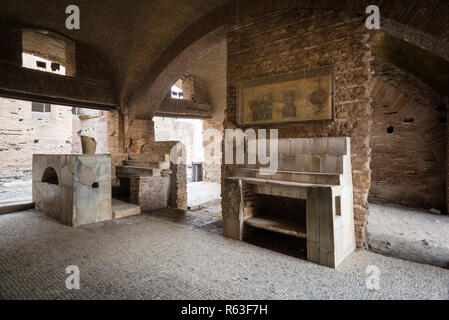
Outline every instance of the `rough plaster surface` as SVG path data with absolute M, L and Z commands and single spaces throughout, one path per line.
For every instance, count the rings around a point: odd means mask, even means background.
M 203 181 L 199 182 L 192 182 L 187 184 L 187 197 L 188 195 L 187 203 L 188 207 L 192 207 L 201 205 L 213 200 L 220 199 L 221 189 L 221 184 L 212 182 Z
M 52 219 L 33 210 L 0 216 L 0 297 L 6 299 L 329 299 L 449 299 L 449 270 L 400 260 L 364 251 L 356 251 L 336 270 L 324 267 L 246 243 L 223 238 L 221 234 L 206 232 L 209 225 L 195 226 L 180 222 L 173 222 L 149 214 L 145 214 L 73 229 L 61 225 Z M 69 291 L 65 287 L 66 274 L 65 269 L 71 263 L 80 267 L 80 290 Z M 368 290 L 365 285 L 367 276 L 365 272 L 368 265 L 376 265 L 381 271 L 379 291 Z
M 367 227 L 368 235 L 368 244 L 371 250 L 386 255 L 413 261 L 449 268 L 449 216 L 430 214 L 428 212 L 396 206 L 388 205 L 370 204 L 370 214 Z

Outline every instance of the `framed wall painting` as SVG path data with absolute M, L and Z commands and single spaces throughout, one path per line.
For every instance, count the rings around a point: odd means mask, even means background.
M 319 68 L 284 74 L 246 81 L 241 82 L 237 84 L 237 124 L 242 126 L 297 123 L 313 121 L 334 121 L 334 73 L 332 65 Z

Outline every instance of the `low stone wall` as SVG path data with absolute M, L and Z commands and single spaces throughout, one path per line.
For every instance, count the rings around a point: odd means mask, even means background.
M 170 169 L 173 173 L 168 176 L 170 177 L 168 202 L 168 206 L 184 210 L 187 210 L 187 184 L 186 165 L 181 162 L 178 164 L 171 162 Z M 146 141 L 146 143 L 141 146 L 140 150 L 141 150 L 140 154 L 163 155 L 170 154 L 173 147 L 181 148 L 182 144 L 177 141 Z M 115 166 L 123 164 L 123 161 L 128 159 L 128 153 L 117 153 L 112 155 L 112 177 L 115 178 Z
M 142 211 L 159 209 L 168 207 L 170 180 L 170 176 L 160 177 L 150 177 L 134 176 L 130 178 L 130 202 L 136 204 L 140 206 Z

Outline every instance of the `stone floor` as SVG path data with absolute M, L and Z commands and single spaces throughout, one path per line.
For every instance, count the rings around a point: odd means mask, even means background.
M 370 204 L 370 211 L 367 228 L 368 236 L 368 245 L 372 251 L 391 256 L 417 262 L 430 264 L 442 267 L 449 268 L 449 216 L 432 214 L 421 210 L 411 209 L 398 206 L 388 205 Z
M 223 238 L 219 219 L 191 211 L 186 214 L 172 210 L 159 211 L 77 228 L 72 228 L 61 225 L 54 220 L 33 210 L 0 215 L 0 298 L 7 299 L 449 299 L 449 270 L 392 258 L 366 251 L 356 251 L 336 270 L 328 268 L 244 242 Z M 77 265 L 80 269 L 81 289 L 72 291 L 65 288 L 66 269 L 70 265 Z M 374 275 L 366 273 L 368 266 L 376 266 L 380 273 L 380 290 L 367 289 L 366 280 Z
M 201 205 L 207 202 L 221 198 L 221 185 L 218 183 L 203 181 L 199 182 L 191 182 L 187 184 L 187 189 L 188 199 L 187 203 L 188 207 L 196 207 Z

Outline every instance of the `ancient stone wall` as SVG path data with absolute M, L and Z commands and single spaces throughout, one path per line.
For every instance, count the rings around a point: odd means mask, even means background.
M 144 145 L 155 140 L 154 131 L 154 122 L 151 120 L 144 120 L 134 119 L 131 124 L 128 130 L 127 145 L 127 152 L 132 153 L 141 153 L 141 150 Z
M 204 171 L 204 181 L 208 181 L 217 183 L 221 183 L 221 171 L 222 155 L 222 151 L 221 147 L 223 138 L 223 115 L 217 115 L 212 119 L 203 121 L 203 135 L 204 157 L 204 161 L 203 165 Z M 216 133 L 212 135 L 213 131 Z
M 59 153 L 72 153 L 72 116 L 71 109 L 63 106 L 51 105 L 51 112 L 32 112 L 32 102 L 22 101 L 12 99 L 0 98 L 0 117 L 2 120 L 0 124 L 0 180 L 5 180 L 25 178 L 30 178 L 32 166 L 32 155 L 36 153 L 46 153 L 50 154 Z
M 95 137 L 97 141 L 97 153 L 105 153 L 118 152 L 118 126 L 116 112 L 112 113 L 105 111 L 92 111 L 98 113 L 98 117 L 87 120 L 81 120 L 77 115 L 72 115 L 72 107 L 51 105 L 51 112 L 32 112 L 32 103 L 28 101 L 0 98 L 0 116 L 2 120 L 0 124 L 0 179 L 7 180 L 25 178 L 30 178 L 33 154 L 59 154 L 82 153 L 79 133 L 84 121 L 95 129 Z
M 432 89 L 414 77 L 392 65 L 380 61 L 376 58 L 373 62 L 375 73 L 373 84 L 373 109 L 370 144 L 372 151 L 371 169 L 372 173 L 372 183 L 370 191 L 369 200 L 374 202 L 391 203 L 407 206 L 424 208 L 428 209 L 433 208 L 444 211 L 445 207 L 446 137 L 446 113 L 441 97 Z
M 267 76 L 316 68 L 322 66 L 333 65 L 335 74 L 335 121 L 264 127 L 262 128 L 279 128 L 279 138 L 313 137 L 318 136 L 351 136 L 354 195 L 354 209 L 357 246 L 364 246 L 365 228 L 368 211 L 368 191 L 370 187 L 370 155 L 369 138 L 371 103 L 370 95 L 371 67 L 369 62 L 371 58 L 367 32 L 362 19 L 347 16 L 332 11 L 291 9 L 239 20 L 228 27 L 228 69 L 227 104 L 225 128 L 236 128 L 236 86 L 238 82 Z M 222 175 L 227 176 L 226 166 Z
M 82 153 L 81 141 L 80 136 L 82 134 L 82 130 L 92 130 L 90 136 L 96 140 L 96 154 L 105 154 L 113 152 L 117 152 L 109 150 L 110 138 L 108 135 L 108 113 L 110 112 L 104 111 L 93 110 L 85 109 L 79 109 L 85 115 L 89 115 L 88 119 L 80 118 L 78 114 L 72 116 L 72 134 L 73 138 L 72 149 L 72 153 Z
M 185 154 L 180 153 L 181 144 L 177 141 L 153 141 L 151 142 L 147 142 L 142 148 L 142 153 L 146 153 L 156 155 L 160 155 L 171 154 L 172 148 L 176 148 L 178 154 L 182 157 L 179 162 L 174 157 L 171 163 L 170 169 L 173 173 L 170 176 L 169 199 L 169 207 L 187 210 L 187 174 L 186 176 Z M 176 155 L 176 152 L 172 153 Z
M 108 153 L 117 153 L 123 150 L 123 147 L 121 138 L 122 134 L 121 135 L 120 116 L 120 112 L 117 110 L 113 110 L 115 111 L 106 112 L 107 132 Z
M 168 207 L 168 203 L 170 179 L 168 176 L 157 177 L 134 176 L 130 178 L 130 202 L 138 205 L 141 207 L 142 211 L 159 209 Z

